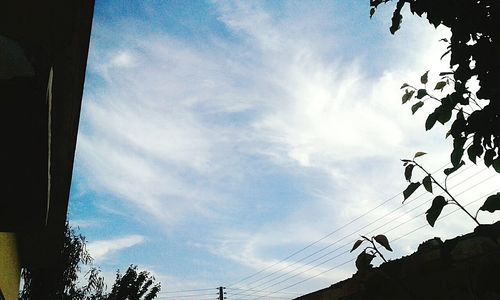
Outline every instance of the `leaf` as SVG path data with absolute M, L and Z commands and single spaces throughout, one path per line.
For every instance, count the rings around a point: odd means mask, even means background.
M 496 158 L 496 159 L 492 161 L 492 165 L 496 172 L 499 173 L 500 173 L 500 157 Z
M 364 240 L 357 240 L 354 244 L 350 252 L 354 251 L 356 249 L 361 245 Z
M 436 113 L 437 120 L 443 125 L 451 119 L 453 107 L 443 104 L 442 105 L 436 108 L 434 112 L 435 115 Z
M 428 154 L 426 152 L 422 152 L 418 151 L 420 152 L 416 152 L 414 156 L 414 160 L 415 158 Z
M 414 183 L 410 183 L 407 188 L 403 191 L 404 200 L 403 202 L 411 196 L 420 185 L 420 182 L 412 182 Z
M 401 86 L 400 90 L 401 89 L 408 87 L 409 87 L 409 84 L 405 83 Z
M 372 17 L 375 12 L 375 8 L 373 6 L 370 10 L 370 18 L 372 18 Z
M 406 90 L 405 94 L 402 97 L 402 102 L 403 104 L 410 100 L 412 97 L 415 91 L 413 90 L 409 90 L 411 91 Z
M 436 83 L 436 85 L 434 89 L 435 90 L 441 90 L 442 92 L 443 88 L 448 84 L 444 81 L 439 81 L 441 82 Z
M 406 166 L 404 174 L 405 174 L 405 177 L 407 181 L 411 181 L 412 171 L 415 165 L 414 164 L 410 164 Z
M 484 157 L 484 162 L 487 167 L 490 167 L 492 165 L 494 156 L 495 156 L 495 151 L 493 149 L 489 149 L 485 152 Z
M 402 163 L 403 161 L 403 166 L 409 165 L 408 164 L 409 162 L 410 164 L 411 160 L 405 159 L 401 159 Z
M 458 169 L 464 165 L 465 165 L 465 162 L 463 161 L 461 161 L 458 165 L 450 168 L 448 168 L 443 171 L 446 176 L 447 174 L 447 176 L 453 173 L 458 170 Z
M 420 80 L 422 84 L 426 84 L 428 80 L 428 72 L 430 71 L 427 71 L 421 76 Z
M 385 248 L 390 251 L 393 251 L 386 236 L 381 234 L 376 236 L 375 235 L 374 240 L 377 242 Z
M 417 95 L 416 97 L 417 99 L 421 99 L 427 95 L 428 95 L 427 91 L 424 89 L 420 89 L 417 91 Z
M 484 136 L 483 139 L 483 146 L 486 147 L 491 148 L 491 141 L 491 137 L 488 136 Z M 491 150 L 493 149 L 489 149 Z
M 447 54 L 451 52 L 451 48 L 450 48 L 444 52 L 441 56 L 440 59 L 443 59 Z
M 367 270 L 371 268 L 372 268 L 371 262 L 375 256 L 375 255 L 364 252 L 361 252 L 358 256 L 355 263 L 358 270 L 361 271 Z
M 476 163 L 476 157 L 478 157 L 479 156 L 476 150 L 476 148 L 473 143 L 467 150 L 467 153 L 470 161 L 472 161 L 475 165 Z
M 437 115 L 435 113 L 431 113 L 427 118 L 425 123 L 425 127 L 426 131 L 431 129 L 435 124 L 437 120 Z
M 416 103 L 411 107 L 412 114 L 413 114 L 424 105 L 424 102 L 420 101 Z
M 443 196 L 438 196 L 436 197 L 435 197 L 430 208 L 426 211 L 426 218 L 429 224 L 433 227 L 443 208 L 447 203 L 447 202 Z
M 398 1 L 396 5 L 396 9 L 394 10 L 392 18 L 391 17 L 392 24 L 389 29 L 390 29 L 391 34 L 394 34 L 400 27 L 401 22 L 403 17 L 402 16 L 401 11 L 405 3 L 402 1 Z
M 460 110 L 456 115 L 455 121 L 452 124 L 450 130 L 451 135 L 455 138 L 460 138 L 462 134 L 466 129 L 467 123 L 464 117 L 463 111 L 461 108 Z
M 460 163 L 463 155 L 464 149 L 460 147 L 456 148 L 455 147 L 451 154 L 451 161 L 453 165 L 454 166 L 458 166 Z
M 427 175 L 423 180 L 422 183 L 424 187 L 428 192 L 432 193 L 432 182 L 431 175 Z
M 480 208 L 480 210 L 487 211 L 491 213 L 492 213 L 495 211 L 500 210 L 500 193 L 497 193 L 497 194 L 489 196 L 484 203 Z
M 459 165 L 461 161 L 463 155 L 464 149 L 463 147 L 468 138 L 462 137 L 455 137 L 453 141 L 453 150 L 450 157 L 452 165 L 455 166 Z

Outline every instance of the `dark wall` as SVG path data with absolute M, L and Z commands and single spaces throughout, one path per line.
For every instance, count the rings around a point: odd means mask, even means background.
M 297 300 L 341 300 L 380 299 L 391 300 L 418 299 L 481 300 L 500 299 L 500 222 L 492 226 L 480 226 L 472 233 L 446 241 L 437 245 L 425 247 L 425 244 L 416 252 L 409 256 L 385 263 L 378 267 L 362 273 L 358 272 L 351 278 L 337 283 L 328 288 L 297 298 Z

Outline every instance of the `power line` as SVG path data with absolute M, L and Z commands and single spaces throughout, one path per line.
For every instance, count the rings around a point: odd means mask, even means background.
M 287 269 L 292 266 L 326 249 L 351 236 L 357 232 L 368 227 L 373 224 L 385 218 L 396 211 L 402 207 L 398 207 L 384 215 L 358 229 L 354 232 L 343 237 L 326 246 L 291 264 L 273 272 L 262 278 L 256 281 L 253 281 L 252 283 L 260 281 L 272 275 L 273 275 L 279 271 Z M 254 289 L 276 280 L 290 273 L 299 269 L 303 268 L 305 266 L 300 266 L 295 268 L 288 272 L 282 274 L 278 276 L 257 285 L 253 287 Z M 341 248 L 349 244 L 348 243 L 306 263 L 309 264 L 329 255 L 335 252 Z M 465 181 L 477 175 L 485 170 L 483 170 L 472 175 L 458 183 L 455 186 L 460 184 Z M 410 203 L 421 197 L 423 195 L 427 193 L 425 192 L 406 203 Z M 409 211 L 413 211 L 418 208 L 425 204 L 426 204 L 427 200 L 416 207 Z M 371 231 L 377 230 L 382 227 L 390 223 L 385 223 L 382 225 Z M 398 219 L 398 217 L 390 221 L 392 222 Z M 270 286 L 265 287 L 267 288 L 276 285 L 277 283 Z M 483 182 L 480 182 L 474 186 L 476 186 Z M 330 260 L 330 259 L 320 264 L 320 265 Z M 280 281 L 279 283 L 284 282 Z
M 217 288 L 215 286 L 214 288 L 210 288 L 194 289 L 183 290 L 167 291 L 163 291 L 159 292 L 159 294 L 168 293 L 180 293 L 191 292 L 204 291 L 213 290 L 217 290 Z
M 364 214 L 352 221 L 337 229 L 331 233 L 320 239 L 295 252 L 288 256 L 288 258 L 293 256 L 302 251 L 323 240 L 334 233 L 339 231 L 341 229 L 346 227 L 351 224 L 356 220 L 366 215 L 382 205 L 378 205 L 378 206 Z M 253 277 L 272 267 L 276 265 L 281 262 L 279 262 L 270 266 L 239 281 L 240 282 L 241 282 L 251 277 Z M 394 209 L 393 211 L 370 223 L 361 228 L 357 229 L 359 230 L 363 229 L 373 224 L 389 215 L 393 212 L 395 211 Z M 470 176 L 453 186 L 454 187 L 471 178 L 476 176 L 480 173 L 486 170 L 487 169 L 484 169 Z M 293 265 L 319 252 L 324 249 L 332 245 L 330 243 L 330 245 L 305 257 L 300 260 L 295 262 L 292 264 Z M 265 282 L 261 284 L 256 287 L 254 287 L 254 289 L 259 287 L 265 284 L 275 280 L 287 274 L 283 274 L 283 275 Z M 469 168 L 465 168 L 455 173 L 454 176 L 458 175 L 459 174 L 468 169 Z M 415 200 L 422 195 L 419 195 L 419 196 L 406 202 L 407 204 Z M 265 278 L 260 278 L 260 279 L 252 281 L 252 283 L 259 282 L 257 281 L 261 281 Z M 484 180 L 479 183 L 476 184 L 469 188 L 470 189 L 485 181 L 486 180 Z M 423 204 L 419 205 L 411 210 L 412 211 L 426 203 L 421 203 Z M 376 229 L 378 229 L 390 223 L 386 223 Z M 290 265 L 283 268 L 279 269 L 282 270 L 286 268 L 289 268 L 291 265 Z M 264 277 L 268 277 L 272 275 L 277 272 L 276 270 L 273 274 L 269 274 L 269 275 Z M 400 217 L 394 219 L 390 222 L 392 222 L 400 218 Z M 391 197 L 391 198 L 387 200 L 389 201 L 395 198 Z M 335 251 L 330 251 L 327 255 L 328 255 Z M 460 193 L 461 194 L 467 191 L 468 190 L 465 190 Z M 408 222 L 405 222 L 398 225 L 399 226 Z M 393 228 L 388 231 L 391 231 L 397 228 Z M 332 244 L 338 243 L 340 240 L 333 243 Z M 316 261 L 320 258 L 313 260 L 312 262 Z M 325 255 L 324 254 L 321 258 L 327 256 Z M 400 207 L 399 207 L 395 210 L 402 208 Z M 344 239 L 349 236 L 349 235 L 343 238 Z M 283 281 L 278 282 L 282 284 Z M 287 282 L 287 279 L 283 280 Z M 303 267 L 299 267 L 299 269 L 304 267 L 302 266 Z M 383 202 L 386 203 L 387 201 Z M 326 261 L 322 262 L 325 263 Z M 488 178 L 489 179 L 492 177 Z M 295 270 L 298 268 L 294 269 Z
M 317 240 L 294 252 L 281 260 L 266 267 L 257 272 L 243 278 L 238 281 L 233 283 L 227 286 L 234 286 L 238 284 L 256 276 L 286 260 L 322 241 L 336 233 L 342 229 L 346 227 L 360 219 L 366 216 L 375 210 L 402 194 L 400 191 L 399 193 L 389 198 L 378 205 L 369 210 L 352 220 Z M 451 163 L 447 163 L 442 166 L 433 172 L 433 174 L 441 170 Z M 469 166 L 466 168 L 465 169 L 469 168 Z
M 212 294 L 208 295 L 194 295 L 190 296 L 191 298 L 184 297 L 181 299 L 186 300 L 191 300 L 189 299 L 198 300 L 215 300 L 217 299 L 217 295 L 215 294 Z M 180 297 L 168 297 L 160 296 L 156 298 L 154 299 L 177 299 Z
M 290 299 L 290 296 L 266 296 L 266 298 L 275 299 Z M 247 298 L 241 298 L 244 297 L 248 297 L 246 296 L 240 296 L 237 294 L 229 294 L 228 292 L 228 298 L 232 300 L 232 297 L 229 296 L 237 296 L 239 297 L 233 299 L 245 300 Z M 302 294 L 297 294 L 296 297 L 300 296 Z
M 288 277 L 283 280 L 268 286 L 267 286 L 262 289 L 267 289 L 271 287 L 287 281 L 304 273 L 311 270 L 316 268 L 350 251 L 347 250 L 333 257 L 323 261 L 321 263 L 317 264 L 312 267 L 308 268 L 308 269 L 296 274 Z M 353 244 L 352 243 L 357 240 L 355 239 L 345 244 L 307 263 L 314 262 L 339 250 L 342 248 Z M 424 213 L 417 215 L 410 219 L 393 227 L 393 228 L 387 231 L 388 232 L 398 228 L 402 225 L 408 223 L 425 214 L 426 213 Z M 398 217 L 388 222 L 387 222 L 376 228 L 371 230 L 369 233 L 371 234 L 381 228 L 391 223 L 399 218 Z M 288 272 L 281 275 L 254 288 L 257 288 L 289 274 L 292 272 Z M 480 182 L 474 185 L 474 187 L 496 176 L 494 174 L 488 178 L 484 179 Z M 427 203 L 424 202 L 410 210 L 413 211 Z M 296 268 L 291 271 L 295 271 L 304 267 L 304 266 Z M 456 195 L 459 195 L 468 190 L 465 190 L 460 193 Z M 342 238 L 343 239 L 352 235 L 349 235 Z
M 469 187 L 460 192 L 456 193 L 455 192 L 455 196 L 459 196 L 469 191 L 474 188 L 478 187 L 481 184 L 497 176 L 494 174 L 490 176 L 486 178 L 485 178 Z M 406 224 L 415 219 L 424 215 L 425 215 L 425 211 L 424 213 L 419 214 L 411 218 L 384 232 L 389 232 L 398 228 L 402 225 Z M 405 213 L 411 212 L 421 207 L 425 204 L 427 204 L 427 201 L 426 201 L 413 208 L 407 212 Z M 389 224 L 390 223 L 386 223 L 374 229 L 370 232 L 370 234 L 379 229 Z M 482 171 L 477 173 L 470 177 L 473 177 L 477 175 L 482 172 Z M 461 184 L 464 181 L 460 181 L 462 182 L 456 184 L 454 187 Z M 472 202 L 470 203 L 472 203 L 481 199 L 480 197 Z M 394 221 L 398 219 L 398 218 L 391 220 Z M 444 193 L 440 193 L 441 196 Z M 486 170 L 485 168 L 483 171 Z
M 486 193 L 472 201 L 462 206 L 466 207 L 479 201 L 485 199 L 483 198 L 491 194 L 499 191 L 500 189 L 496 188 L 490 192 Z M 407 234 L 394 239 L 391 241 L 393 242 L 403 238 L 412 233 L 425 227 L 430 226 L 426 223 L 421 226 L 411 231 Z M 445 218 L 454 213 L 461 210 L 461 208 L 456 208 L 456 209 L 439 217 L 438 220 Z M 492 176 L 487 179 L 490 179 L 494 176 Z
M 194 294 L 182 295 L 178 295 L 162 296 L 156 298 L 160 299 L 175 299 L 180 298 L 193 297 L 210 296 L 217 296 L 217 293 L 213 292 L 215 293 L 203 294 Z
M 251 291 L 263 292 L 263 290 L 246 289 L 236 288 L 232 288 L 228 287 L 228 290 L 232 290 L 245 291 L 249 291 L 253 292 Z M 300 292 L 284 292 L 284 294 L 300 294 Z
M 244 294 L 232 293 L 228 293 L 227 295 L 229 300 L 230 298 L 231 300 L 235 299 L 244 300 L 248 298 L 249 297 L 253 297 Z M 293 297 L 298 297 L 302 295 L 301 293 L 296 294 L 293 296 L 288 295 L 287 297 L 286 295 L 276 296 L 281 294 L 281 291 L 280 293 L 276 293 L 276 295 L 274 296 L 267 296 L 266 298 L 286 299 L 289 299 Z
M 305 279 L 293 284 L 279 290 L 275 291 L 270 294 L 263 295 L 256 298 L 253 298 L 253 300 L 259 299 L 263 297 L 267 297 L 272 294 L 275 293 L 281 292 L 281 291 L 292 287 L 317 277 L 331 271 L 340 267 L 346 264 L 355 260 L 355 258 L 353 258 L 349 260 L 342 263 L 338 264 L 331 268 L 323 271 L 311 277 Z
M 217 296 L 216 292 L 217 288 L 212 288 L 189 289 L 182 290 L 166 291 L 162 291 L 157 294 L 161 295 L 156 299 L 168 299 L 189 298 L 193 298 L 197 300 L 215 300 L 215 296 Z M 207 293 L 207 291 L 213 291 L 213 293 Z M 210 296 L 210 298 L 204 298 Z
M 249 292 L 254 292 L 262 294 L 263 293 L 268 293 L 272 291 L 266 290 L 251 290 L 237 289 L 234 291 L 230 288 L 228 288 L 228 295 L 237 296 L 241 296 L 238 298 L 245 297 L 250 297 L 254 295 L 255 294 L 249 294 Z M 279 292 L 280 296 L 287 298 L 291 297 L 290 296 L 291 295 L 295 296 L 299 296 L 303 293 L 299 292 Z M 289 295 L 289 296 L 285 296 L 285 295 Z
M 267 286 L 262 289 L 268 289 L 271 287 L 287 281 L 302 274 L 318 267 L 350 251 L 347 250 L 343 252 L 318 264 L 294 275 L 288 277 L 283 280 L 268 286 Z M 356 239 L 355 239 L 347 243 L 310 262 L 309 263 L 316 261 L 342 248 L 352 244 Z M 426 213 L 424 213 L 417 215 L 410 219 L 406 221 L 395 226 L 387 231 L 385 232 L 389 232 L 396 229 L 405 224 L 425 214 Z M 495 174 L 475 184 L 470 188 L 463 191 L 457 194 L 458 195 L 462 194 L 467 191 L 492 178 L 497 174 Z M 370 231 L 370 234 L 383 227 L 390 224 L 388 221 L 380 226 Z M 257 288 L 277 279 L 275 278 L 262 284 L 253 288 Z M 410 210 L 413 211 L 427 203 L 425 202 Z M 287 272 L 278 277 L 282 277 L 292 272 Z M 304 266 L 296 268 L 292 271 L 296 271 Z M 471 203 L 481 200 L 483 198 L 479 198 Z M 391 223 L 399 218 L 399 217 L 392 220 Z
M 265 295 L 260 296 L 252 299 L 255 300 L 259 299 L 263 297 L 267 297 L 272 294 L 280 292 L 286 289 L 290 288 L 306 281 L 310 280 L 339 267 L 353 261 L 354 259 L 349 260 L 324 271 L 313 276 L 300 281 L 276 291 L 270 293 Z M 413 233 L 419 230 L 428 226 L 428 223 L 418 227 L 410 231 L 405 234 L 398 237 L 399 238 L 392 239 L 392 242 L 396 241 Z M 485 194 L 478 198 L 464 205 L 465 207 L 470 205 L 481 200 L 486 196 L 495 192 L 499 190 L 497 189 Z M 452 214 L 462 209 L 458 208 L 446 214 L 441 216 L 439 219 L 445 218 Z

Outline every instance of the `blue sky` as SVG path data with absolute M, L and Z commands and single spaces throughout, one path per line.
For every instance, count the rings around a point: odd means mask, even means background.
M 331 269 L 355 257 L 355 253 L 342 255 L 316 267 L 318 263 L 335 255 L 312 262 L 313 253 L 348 235 L 338 246 L 383 224 L 377 233 L 387 232 L 389 240 L 396 239 L 390 258 L 411 253 L 421 241 L 436 236 L 449 237 L 472 230 L 474 224 L 452 215 L 445 222 L 408 234 L 412 229 L 425 224 L 425 217 L 413 218 L 427 209 L 426 205 L 412 210 L 418 203 L 401 206 L 401 195 L 366 215 L 367 211 L 402 191 L 405 183 L 399 159 L 420 151 L 429 152 L 421 160 L 432 171 L 447 162 L 448 141 L 444 140 L 444 127 L 425 133 L 424 126 L 426 107 L 412 116 L 409 108 L 401 105 L 399 88 L 403 82 L 418 82 L 421 74 L 431 68 L 431 80 L 448 65 L 439 58 L 445 46 L 439 39 L 449 34 L 443 29 L 435 30 L 423 20 L 406 16 L 401 30 L 393 37 L 389 32 L 391 10 L 387 6 L 368 19 L 368 1 L 165 1 L 96 1 L 68 219 L 87 237 L 89 250 L 111 283 L 116 269 L 124 270 L 131 263 L 151 271 L 163 284 L 163 299 L 182 294 L 174 291 L 232 286 L 227 299 L 252 299 L 280 289 L 280 293 L 268 294 L 285 298 L 319 289 L 352 275 L 356 271 L 353 262 Z M 490 179 L 491 173 L 478 167 L 467 169 L 449 181 L 450 186 L 466 179 L 455 191 L 467 201 L 491 190 L 498 179 Z M 364 216 L 289 259 L 282 259 L 360 216 Z M 394 214 L 363 229 L 358 229 L 399 207 Z M 237 289 L 260 291 L 251 296 L 236 295 Z M 204 291 L 195 291 L 196 299 L 204 299 Z M 250 279 L 238 281 L 273 265 Z M 279 284 L 271 285 L 291 276 L 295 276 Z M 311 258 L 297 261 L 311 253 Z M 305 280 L 292 287 L 286 286 Z

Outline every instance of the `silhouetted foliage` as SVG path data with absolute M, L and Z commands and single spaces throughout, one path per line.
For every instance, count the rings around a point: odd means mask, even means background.
M 130 266 L 122 277 L 118 271 L 112 289 L 109 293 L 105 292 L 104 278 L 100 274 L 100 270 L 92 265 L 93 260 L 86 248 L 86 241 L 84 236 L 79 234 L 66 223 L 64 234 L 64 241 L 62 249 L 56 263 L 48 268 L 26 268 L 22 269 L 23 288 L 19 296 L 21 300 L 54 299 L 95 300 L 150 300 L 156 297 L 161 288 L 160 283 L 156 283 L 154 278 L 146 271 L 137 272 L 137 266 Z M 84 275 L 83 279 L 79 278 L 83 266 L 90 268 Z
M 99 270 L 92 267 L 85 275 L 87 283 L 84 287 L 77 284 L 82 265 L 91 265 L 92 259 L 85 247 L 86 243 L 85 239 L 82 235 L 78 234 L 66 223 L 63 237 L 64 241 L 63 246 L 55 264 L 47 268 L 24 268 L 22 271 L 22 278 L 24 282 L 23 288 L 20 294 L 20 299 L 26 300 L 31 299 L 99 299 L 103 292 L 104 285 L 103 278 L 99 276 Z
M 441 80 L 435 84 L 433 90 L 441 92 L 447 86 L 452 86 L 451 92 L 441 96 L 432 96 L 427 85 L 427 72 L 421 78 L 422 88 L 412 87 L 406 84 L 401 88 L 408 88 L 402 102 L 406 102 L 413 98 L 420 100 L 411 108 L 414 112 L 423 105 L 427 97 L 441 102 L 427 118 L 426 129 L 431 129 L 437 121 L 444 124 L 453 119 L 449 134 L 454 140 L 451 161 L 454 167 L 458 166 L 465 151 L 473 162 L 484 154 L 484 162 L 487 167 L 492 166 L 500 173 L 500 56 L 500 43 L 498 36 L 500 25 L 500 1 L 494 0 L 480 0 L 476 1 L 462 0 L 398 0 L 392 19 L 391 33 L 395 33 L 400 27 L 402 20 L 401 10 L 407 3 L 411 12 L 421 17 L 425 14 L 428 21 L 436 27 L 442 25 L 450 28 L 452 35 L 450 40 L 443 39 L 448 45 L 448 49 L 443 56 L 450 54 L 450 71 L 440 73 Z M 479 81 L 479 90 L 475 94 L 471 92 L 468 84 L 473 77 Z M 370 0 L 371 7 L 370 16 L 380 4 L 391 0 Z M 479 105 L 478 100 L 483 100 L 487 103 L 483 106 Z M 468 140 L 472 141 L 469 145 L 465 145 Z M 454 110 L 456 115 L 451 115 Z
M 439 73 L 440 79 L 432 85 L 428 81 L 429 70 L 420 77 L 420 86 L 411 85 L 406 83 L 400 88 L 405 90 L 402 99 L 403 104 L 412 102 L 411 111 L 415 113 L 429 101 L 437 104 L 433 112 L 429 114 L 425 123 L 425 130 L 431 130 L 437 122 L 444 125 L 452 121 L 445 138 L 453 137 L 453 149 L 450 154 L 451 167 L 444 170 L 446 177 L 465 165 L 463 158 L 465 153 L 475 165 L 478 158 L 483 158 L 485 166 L 494 168 L 500 174 L 500 43 L 498 36 L 500 25 L 500 0 L 479 0 L 475 1 L 463 0 L 397 0 L 390 29 L 392 35 L 400 28 L 403 18 L 401 12 L 405 5 L 409 6 L 410 12 L 420 17 L 425 16 L 429 22 L 436 27 L 442 25 L 449 28 L 452 34 L 451 38 L 441 40 L 448 44 L 447 50 L 441 58 L 450 57 L 450 69 Z M 405 178 L 410 182 L 403 194 L 405 200 L 422 184 L 428 192 L 432 193 L 432 185 L 438 185 L 445 193 L 449 200 L 441 196 L 435 197 L 431 207 L 425 214 L 429 223 L 433 227 L 444 206 L 450 203 L 457 205 L 478 224 L 477 216 L 472 216 L 449 192 L 446 187 L 441 186 L 422 166 L 415 162 L 417 155 L 412 159 L 403 160 L 405 168 Z M 500 209 L 500 194 L 489 196 L 479 210 L 493 212 Z M 411 182 L 411 172 L 416 165 L 427 174 L 422 181 Z M 372 17 L 379 5 L 392 0 L 371 0 L 370 18 Z M 476 78 L 479 84 L 477 92 L 471 91 L 471 83 Z
M 444 185 L 438 182 L 433 175 L 426 170 L 423 166 L 416 161 L 416 158 L 427 154 L 423 152 L 417 152 L 412 159 L 402 159 L 403 165 L 405 168 L 405 177 L 409 184 L 407 188 L 403 192 L 404 199 L 403 204 L 420 186 L 424 186 L 426 191 L 432 194 L 434 190 L 433 186 L 436 186 L 444 192 L 449 201 L 442 195 L 435 196 L 430 207 L 426 212 L 426 218 L 429 224 L 433 227 L 443 208 L 448 204 L 452 204 L 456 205 L 463 211 L 478 225 L 481 225 L 477 219 L 477 214 L 474 216 L 462 205 L 457 200 L 450 192 L 447 187 L 446 181 L 449 175 L 457 169 L 455 166 L 444 170 L 445 175 L 447 176 L 444 182 Z M 413 171 L 416 167 L 424 173 L 424 178 L 418 181 L 412 182 Z M 493 212 L 498 205 L 499 204 L 491 205 L 486 205 L 486 202 L 479 210 L 485 210 Z M 488 204 L 497 201 L 496 196 L 491 196 L 486 200 Z
M 386 236 L 381 234 L 374 236 L 370 239 L 365 236 L 361 236 L 362 239 L 356 241 L 353 246 L 350 252 L 354 251 L 356 249 L 364 242 L 370 243 L 370 245 L 366 247 L 358 256 L 355 263 L 358 270 L 361 271 L 365 271 L 372 268 L 371 261 L 378 255 L 384 262 L 388 262 L 383 255 L 376 246 L 376 242 L 384 247 L 387 251 L 393 251 Z
M 137 272 L 137 266 L 131 265 L 122 276 L 118 270 L 115 282 L 110 293 L 104 298 L 107 300 L 150 300 L 156 298 L 161 288 L 161 283 L 155 283 L 155 278 L 146 271 Z

